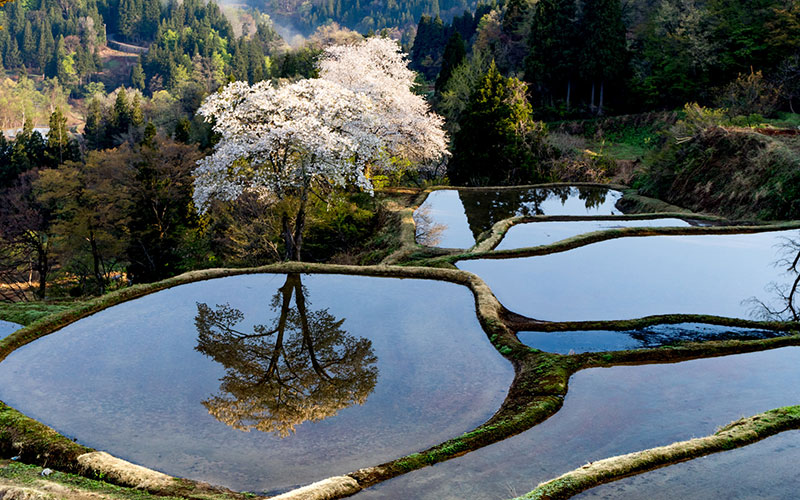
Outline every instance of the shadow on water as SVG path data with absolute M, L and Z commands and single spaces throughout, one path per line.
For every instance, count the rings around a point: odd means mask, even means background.
M 516 216 L 551 215 L 609 215 L 621 213 L 615 207 L 616 201 L 622 196 L 621 192 L 605 188 L 561 186 L 563 187 L 472 190 L 460 190 L 450 189 L 433 191 L 414 213 L 415 222 L 418 226 L 417 241 L 424 245 L 451 248 L 467 248 L 472 246 L 480 235 L 501 220 Z
M 253 429 L 286 437 L 295 431 L 295 426 L 306 421 L 317 421 L 336 415 L 340 410 L 356 404 L 363 404 L 374 389 L 378 375 L 377 361 L 370 339 L 352 337 L 342 327 L 345 320 L 336 318 L 326 309 L 308 311 L 309 302 L 299 274 L 287 274 L 285 283 L 272 298 L 271 305 L 276 317 L 271 326 L 255 325 L 251 332 L 241 332 L 234 327 L 244 319 L 243 313 L 227 304 L 213 308 L 198 302 L 195 323 L 198 333 L 196 350 L 222 364 L 227 369 L 220 386 L 221 393 L 202 402 L 214 418 L 236 429 L 245 431 Z M 295 308 L 291 305 L 294 295 Z
M 623 331 L 594 330 L 554 332 L 517 332 L 520 341 L 529 346 L 543 351 L 561 354 L 578 354 L 586 352 L 596 352 L 660 347 L 689 342 L 765 339 L 790 334 L 785 332 L 695 323 L 682 323 L 678 324 L 659 324 L 635 330 Z
M 496 222 L 516 216 L 559 215 L 609 215 L 621 213 L 615 207 L 616 202 L 621 196 L 621 192 L 597 187 L 579 187 L 564 186 L 560 187 L 511 189 L 491 191 L 477 191 L 469 190 L 459 191 L 459 195 L 464 207 L 470 230 L 475 238 L 492 227 Z

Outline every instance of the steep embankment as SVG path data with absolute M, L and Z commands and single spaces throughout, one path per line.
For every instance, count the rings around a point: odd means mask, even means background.
M 706 212 L 737 219 L 800 219 L 800 136 L 789 130 L 783 135 L 749 129 L 710 127 L 689 138 L 672 140 L 653 159 L 652 163 L 635 180 L 642 193 L 699 212 Z

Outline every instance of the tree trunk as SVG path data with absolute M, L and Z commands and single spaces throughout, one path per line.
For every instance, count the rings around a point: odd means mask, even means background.
M 101 260 L 94 235 L 93 230 L 90 229 L 89 233 L 89 237 L 93 263 L 93 271 L 96 282 L 99 288 L 99 293 L 104 295 L 105 287 L 105 282 L 100 268 L 101 266 Z
M 595 110 L 595 85 L 594 81 L 592 82 L 591 91 L 590 109 L 593 113 Z
M 290 261 L 301 261 L 301 249 L 306 216 L 305 211 L 307 200 L 307 191 L 305 188 L 301 194 L 300 203 L 300 207 L 294 221 L 294 230 L 288 215 L 285 211 L 282 216 L 282 223 L 285 246 L 285 260 Z
M 567 83 L 566 102 L 566 108 L 568 111 L 570 107 L 571 93 L 571 78 L 569 78 Z
M 282 224 L 285 248 L 284 260 L 289 261 L 295 253 L 294 250 L 294 241 L 292 235 L 292 230 L 288 214 L 285 210 L 282 216 Z
M 295 285 L 295 299 L 298 309 L 298 313 L 301 320 L 301 328 L 303 336 L 303 342 L 309 355 L 314 370 L 321 378 L 328 379 L 332 379 L 324 370 L 317 359 L 314 344 L 314 339 L 312 339 L 308 321 L 305 299 L 303 294 L 302 285 L 299 274 L 297 276 Z
M 603 109 L 604 91 L 604 80 L 601 80 L 599 102 L 597 115 L 602 117 L 603 113 Z
M 38 290 L 36 294 L 38 299 L 44 300 L 46 297 L 46 285 L 48 266 L 48 258 L 46 250 L 42 245 L 37 250 L 37 269 L 39 276 L 39 281 Z

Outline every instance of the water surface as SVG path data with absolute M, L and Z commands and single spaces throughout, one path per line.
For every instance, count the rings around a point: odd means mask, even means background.
M 549 244 L 583 234 L 597 231 L 633 227 L 682 227 L 691 226 L 689 222 L 675 218 L 663 218 L 647 220 L 609 220 L 587 221 L 553 221 L 535 222 L 515 225 L 510 228 L 496 249 L 500 250 L 539 246 Z
M 570 354 L 658 347 L 666 345 L 673 345 L 683 342 L 693 342 L 740 339 L 759 339 L 770 338 L 788 334 L 775 331 L 694 323 L 681 323 L 679 324 L 659 324 L 635 330 L 621 331 L 596 330 L 553 332 L 539 332 L 533 331 L 517 333 L 519 340 L 525 344 L 543 351 L 564 354 Z
M 721 425 L 774 408 L 795 404 L 800 400 L 800 347 L 789 347 L 771 351 L 689 361 L 683 363 L 588 369 L 577 373 L 570 379 L 570 387 L 562 409 L 549 419 L 526 432 L 454 459 L 406 474 L 364 490 L 353 498 L 361 500 L 372 498 L 391 499 L 403 498 L 448 500 L 467 498 L 471 500 L 505 499 L 526 493 L 543 481 L 549 480 L 592 461 L 711 434 Z
M 797 473 L 797 465 L 800 461 L 800 430 L 788 431 L 742 448 L 706 456 L 599 486 L 574 497 L 581 498 L 672 500 L 676 498 L 709 499 L 766 499 L 783 500 L 796 499 L 800 490 L 800 477 Z
M 24 327 L 22 325 L 8 321 L 0 320 L 0 338 L 3 338 L 20 329 Z
M 443 282 L 347 276 L 262 274 L 223 278 L 179 286 L 104 310 L 13 352 L 0 366 L 0 399 L 79 442 L 166 473 L 249 491 L 274 492 L 396 458 L 447 440 L 484 422 L 501 405 L 514 374 L 510 364 L 496 353 L 476 319 L 473 296 L 467 288 Z
M 621 213 L 614 206 L 622 196 L 621 192 L 605 188 L 591 187 L 567 187 L 464 190 L 439 190 L 431 192 L 424 202 L 415 213 L 415 221 L 417 225 L 417 241 L 423 245 L 451 248 L 467 248 L 474 245 L 478 236 L 501 220 L 516 216 L 553 215 L 612 215 Z
M 761 318 L 766 310 L 752 298 L 758 299 L 774 311 L 786 308 L 773 286 L 785 287 L 791 284 L 797 274 L 787 271 L 786 259 L 792 260 L 798 249 L 788 244 L 787 237 L 798 237 L 798 230 L 749 234 L 628 237 L 604 241 L 554 254 L 524 258 L 467 260 L 456 265 L 483 278 L 503 305 L 515 312 L 537 319 L 554 321 L 627 319 L 651 315 L 675 313 L 707 314 L 743 318 Z

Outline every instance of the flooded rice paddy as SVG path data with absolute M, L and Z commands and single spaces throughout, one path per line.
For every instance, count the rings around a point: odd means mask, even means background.
M 790 347 L 776 350 L 677 363 L 588 369 L 573 374 L 563 408 L 544 422 L 520 434 L 457 458 L 398 477 L 363 491 L 354 497 L 360 500 L 381 498 L 498 500 L 524 494 L 546 481 L 592 461 L 688 439 L 712 434 L 720 425 L 773 408 L 794 404 L 800 400 L 800 347 Z M 645 495 L 631 498 L 650 498 Z
M 699 314 L 760 319 L 786 307 L 775 287 L 781 289 L 790 285 L 797 274 L 786 272 L 785 258 L 791 259 L 798 253 L 796 248 L 787 246 L 787 238 L 798 238 L 798 230 L 748 234 L 628 237 L 608 240 L 554 254 L 523 258 L 466 260 L 456 263 L 459 268 L 476 274 L 483 278 L 503 305 L 515 312 L 533 318 L 552 321 L 617 320 L 672 313 Z
M 577 354 L 587 352 L 596 352 L 660 347 L 687 342 L 694 342 L 745 339 L 763 339 L 784 335 L 784 333 L 768 330 L 694 323 L 681 323 L 679 324 L 660 324 L 634 330 L 620 331 L 596 330 L 553 332 L 518 332 L 517 337 L 524 344 L 543 351 L 561 354 Z
M 686 227 L 691 225 L 689 222 L 675 218 L 662 218 L 646 220 L 608 220 L 586 221 L 555 221 L 535 222 L 515 225 L 510 228 L 496 248 L 498 250 L 524 248 L 550 244 L 576 236 L 597 231 L 633 227 Z
M 735 450 L 710 455 L 599 486 L 573 497 L 577 499 L 627 499 L 672 500 L 676 498 L 711 499 L 753 499 L 784 500 L 797 498 L 800 487 L 800 477 L 797 473 L 797 465 L 800 461 L 800 431 L 794 429 Z
M 450 248 L 468 248 L 474 245 L 479 234 L 491 229 L 496 222 L 515 216 L 556 215 L 613 215 L 622 213 L 614 206 L 622 196 L 621 192 L 604 188 L 592 187 L 551 187 L 547 188 L 526 188 L 487 190 L 437 190 L 430 193 L 423 204 L 416 210 L 414 216 L 417 227 L 417 240 L 420 244 Z
M 12 322 L 0 320 L 0 339 L 5 337 L 9 335 L 15 331 L 23 327 L 24 326 Z
M 330 275 L 257 274 L 217 279 L 178 286 L 106 309 L 15 351 L 0 366 L 0 400 L 81 443 L 166 473 L 249 491 L 276 492 L 388 460 L 446 440 L 476 427 L 498 409 L 514 376 L 511 365 L 493 350 L 474 313 L 474 299 L 468 288 L 443 282 Z
M 469 288 L 444 282 L 342 275 L 252 274 L 181 285 L 106 309 L 13 352 L 0 366 L 0 400 L 81 443 L 165 473 L 269 495 L 424 450 L 479 426 L 499 408 L 514 377 L 512 366 L 495 351 L 476 317 L 475 298 Z M 800 346 L 675 363 L 585 369 L 572 375 L 562 409 L 540 424 L 520 434 L 453 459 L 406 474 L 362 491 L 354 498 L 501 499 L 524 494 L 539 484 L 591 461 L 702 436 L 735 419 L 797 402 L 800 397 Z M 787 320 L 793 318 L 793 303 L 785 300 L 798 272 L 789 269 L 800 252 L 799 230 L 746 234 L 628 237 L 603 241 L 555 254 L 524 258 L 462 260 L 456 266 L 481 276 L 507 309 L 533 318 L 552 321 L 617 320 L 660 314 L 704 314 L 753 319 Z M 468 249 L 497 222 L 511 217 L 536 215 L 615 216 L 622 192 L 601 188 L 551 187 L 541 188 L 433 191 L 414 215 L 419 244 Z M 672 466 L 590 490 L 583 496 L 608 498 L 715 497 L 735 480 L 744 497 L 786 498 L 797 482 L 778 485 L 798 458 L 800 432 L 791 432 L 742 449 Z M 518 338 L 529 347 L 560 354 L 660 347 L 691 341 L 770 338 L 781 332 L 680 322 L 624 331 L 517 332 Z M 679 227 L 696 223 L 679 219 L 526 222 L 510 228 L 498 250 L 548 244 L 588 232 L 625 227 Z M 0 321 L 0 339 L 18 326 Z M 769 470 L 742 480 L 754 464 Z

